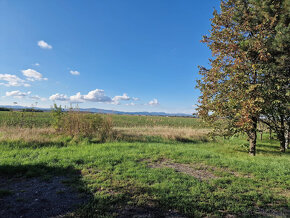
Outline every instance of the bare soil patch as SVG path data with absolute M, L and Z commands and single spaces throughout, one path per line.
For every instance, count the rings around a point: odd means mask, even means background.
M 69 178 L 62 176 L 57 176 L 47 181 L 43 180 L 40 178 L 12 178 L 10 177 L 0 178 L 0 190 L 7 190 L 8 194 L 0 196 L 0 217 L 21 217 L 25 218 L 38 217 L 51 217 L 63 215 L 76 209 L 89 200 L 88 196 L 79 193 L 71 187 L 64 185 L 63 181 Z
M 161 159 L 155 162 L 150 161 L 152 160 L 146 159 L 148 160 L 141 160 L 147 162 L 149 167 L 154 168 L 171 168 L 175 170 L 178 172 L 184 173 L 192 176 L 200 180 L 205 181 L 207 180 L 220 178 L 219 176 L 215 175 L 215 172 L 226 172 L 233 175 L 237 177 L 249 178 L 253 178 L 253 176 L 248 174 L 245 175 L 238 172 L 232 171 L 230 169 L 211 166 L 201 163 L 190 163 L 192 164 L 175 163 L 168 159 Z
M 174 163 L 167 159 L 161 159 L 160 161 L 154 162 L 146 160 L 147 163 L 148 161 L 148 166 L 152 168 L 171 168 L 178 172 L 184 173 L 192 176 L 200 180 L 207 180 L 214 179 L 218 178 L 213 172 L 216 168 L 209 166 L 201 164 L 190 164 Z

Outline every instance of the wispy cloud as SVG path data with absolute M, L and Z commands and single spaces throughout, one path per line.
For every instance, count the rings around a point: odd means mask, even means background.
M 29 98 L 35 100 L 45 101 L 48 99 L 38 96 L 39 95 L 35 95 L 33 96 L 29 96 Z
M 132 102 L 129 103 L 124 105 L 129 106 L 135 106 L 136 104 Z
M 31 94 L 30 90 L 29 92 L 22 92 L 18 90 L 16 90 L 14 91 L 6 92 L 6 96 L 9 97 L 23 98 L 29 95 L 30 94 Z
M 41 40 L 37 42 L 37 44 L 40 48 L 45 49 L 52 49 L 52 46 L 48 44 L 48 43 L 43 40 Z
M 42 74 L 36 71 L 37 70 L 29 69 L 25 69 L 27 70 L 22 70 L 22 74 L 26 77 L 28 81 L 33 81 L 40 80 L 38 81 L 43 80 L 47 80 L 47 78 L 43 78 Z
M 157 99 L 154 99 L 150 101 L 149 102 L 148 104 L 152 106 L 159 105 L 159 103 Z
M 70 74 L 75 75 L 80 75 L 80 73 L 81 72 L 77 71 L 70 70 Z
M 3 85 L 8 87 L 17 86 L 21 86 L 28 87 L 31 85 L 27 83 L 26 82 L 26 81 L 22 79 L 15 75 L 9 74 L 0 74 L 0 81 L 4 81 L 5 82 L 0 82 L 0 85 Z

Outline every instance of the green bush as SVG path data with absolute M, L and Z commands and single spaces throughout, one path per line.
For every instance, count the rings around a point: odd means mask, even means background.
M 58 130 L 60 129 L 62 125 L 61 124 L 63 116 L 63 111 L 60 104 L 60 106 L 57 106 L 55 103 L 54 106 L 52 109 L 52 114 L 53 120 L 52 124 L 54 128 Z
M 112 122 L 110 118 L 104 118 L 97 114 L 92 114 L 84 113 L 72 110 L 68 112 L 63 112 L 61 108 L 56 106 L 53 112 L 54 122 L 54 127 L 62 134 L 68 135 L 73 137 L 77 137 L 98 138 L 101 142 L 105 142 L 108 139 L 112 137 L 113 131 L 113 127 Z

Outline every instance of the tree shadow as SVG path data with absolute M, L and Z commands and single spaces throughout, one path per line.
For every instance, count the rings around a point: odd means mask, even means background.
M 27 165 L 0 165 L 0 190 L 6 190 L 8 194 L 0 197 L 0 217 L 49 217 L 62 216 L 75 211 L 93 199 L 93 195 L 88 190 L 85 183 L 81 179 L 80 171 L 70 167 L 65 168 L 61 167 L 52 167 L 42 164 Z
M 273 155 L 278 156 L 284 155 L 289 156 L 290 154 L 289 148 L 285 153 L 283 152 L 281 152 L 279 146 L 275 145 L 263 144 L 258 143 L 256 147 L 256 153 L 259 154 Z M 248 145 L 247 145 L 243 147 L 245 147 L 245 149 L 234 149 L 237 151 L 244 153 L 248 153 Z
M 125 134 L 121 134 L 115 140 L 119 142 L 132 142 L 159 143 L 166 143 L 164 144 L 171 143 L 169 144 L 178 142 L 185 143 L 194 144 L 210 142 L 209 141 L 206 137 L 203 137 L 199 139 L 195 139 L 179 136 L 168 138 L 160 136 L 149 136 L 143 135 Z

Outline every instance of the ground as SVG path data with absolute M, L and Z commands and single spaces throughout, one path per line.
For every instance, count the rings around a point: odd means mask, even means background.
M 257 157 L 248 156 L 248 142 L 243 135 L 232 137 L 228 139 L 218 138 L 214 140 L 206 137 L 207 130 L 202 126 L 192 128 L 184 125 L 178 126 L 179 119 L 173 121 L 174 125 L 164 126 L 148 126 L 149 121 L 140 120 L 138 122 L 145 122 L 147 126 L 137 125 L 131 128 L 124 124 L 124 120 L 118 121 L 121 125 L 116 127 L 119 138 L 110 142 L 102 143 L 93 139 L 81 138 L 75 138 L 59 134 L 49 126 L 28 128 L 20 127 L 0 127 L 0 217 L 29 217 L 33 214 L 37 214 L 41 217 L 181 217 L 261 217 L 265 216 L 274 217 L 289 217 L 290 184 L 289 151 L 283 154 L 279 152 L 279 143 L 275 140 L 270 140 L 268 135 L 264 134 L 263 141 L 259 140 L 257 146 Z

